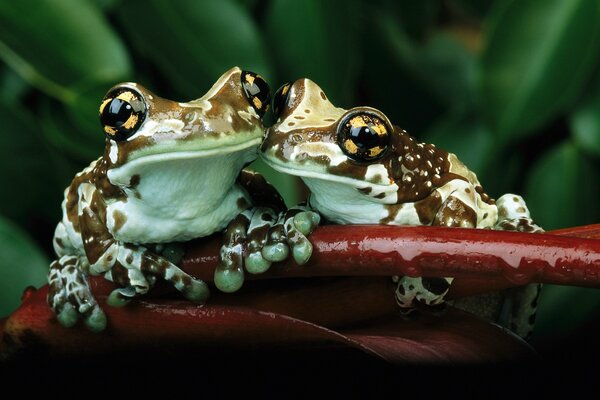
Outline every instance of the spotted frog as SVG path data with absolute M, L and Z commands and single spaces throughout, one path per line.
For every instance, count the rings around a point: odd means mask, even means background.
M 432 144 L 420 143 L 400 128 L 393 125 L 381 111 L 371 107 L 358 107 L 347 110 L 334 106 L 320 87 L 309 79 L 302 79 L 281 86 L 273 98 L 273 108 L 277 121 L 268 131 L 261 147 L 263 159 L 276 170 L 301 177 L 311 192 L 308 203 L 329 221 L 340 224 L 429 225 L 452 227 L 494 229 L 530 232 L 542 232 L 541 228 L 532 222 L 526 204 L 520 196 L 507 194 L 494 201 L 483 189 L 475 174 L 466 167 L 455 155 L 438 148 Z M 402 311 L 407 314 L 413 311 L 415 301 L 431 306 L 442 305 L 444 296 L 448 291 L 452 278 L 405 277 L 396 277 L 396 300 Z M 528 305 L 534 304 L 540 289 L 537 285 L 529 294 Z M 525 326 L 520 333 L 524 335 L 531 327 Z M 514 321 L 510 324 L 515 330 L 519 329 Z
M 166 244 L 206 236 L 222 230 L 235 221 L 229 231 L 239 232 L 234 242 L 227 236 L 221 254 L 241 254 L 246 236 L 254 239 L 246 267 L 263 270 L 274 260 L 285 258 L 288 244 L 293 248 L 296 244 L 310 255 L 310 246 L 301 231 L 288 232 L 283 225 L 281 241 L 269 244 L 271 251 L 262 257 L 262 244 L 266 243 L 264 231 L 277 223 L 295 226 L 292 221 L 311 214 L 284 211 L 284 203 L 278 193 L 259 175 L 243 168 L 257 157 L 264 130 L 261 118 L 269 106 L 270 92 L 268 85 L 259 75 L 235 67 L 223 74 L 203 97 L 184 104 L 159 97 L 137 83 L 124 83 L 111 88 L 99 106 L 100 120 L 106 137 L 104 154 L 75 176 L 65 195 L 62 205 L 63 217 L 56 229 L 53 244 L 58 258 L 50 266 L 48 303 L 64 326 L 73 326 L 81 316 L 89 328 L 98 332 L 106 327 L 106 316 L 91 293 L 87 279 L 88 275 L 102 275 L 119 286 L 107 298 L 108 305 L 122 306 L 137 296 L 147 293 L 159 277 L 168 281 L 188 299 L 201 302 L 209 296 L 209 286 L 178 268 L 164 253 Z M 214 276 L 217 286 L 226 291 L 235 291 L 243 282 L 242 258 L 232 263 L 228 258 Z M 298 239 L 285 242 L 288 236 Z M 252 225 L 251 220 L 261 221 Z

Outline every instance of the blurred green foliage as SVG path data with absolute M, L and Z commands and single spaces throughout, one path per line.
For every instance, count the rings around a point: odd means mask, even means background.
M 600 51 L 600 4 L 595 0 L 426 0 L 416 1 L 304 0 L 178 0 L 25 0 L 0 2 L 0 122 L 5 136 L 0 151 L 0 173 L 3 189 L 0 198 L 0 315 L 8 314 L 17 304 L 26 284 L 40 285 L 40 258 L 53 259 L 50 243 L 54 227 L 59 218 L 63 191 L 74 174 L 102 153 L 104 137 L 97 120 L 97 107 L 105 91 L 118 81 L 138 81 L 164 97 L 183 101 L 201 96 L 222 72 L 235 65 L 264 74 L 274 90 L 284 82 L 307 76 L 320 84 L 336 106 L 369 105 L 383 110 L 393 122 L 420 138 L 456 153 L 476 172 L 491 196 L 510 192 L 523 193 L 536 220 L 547 229 L 600 222 Z M 586 323 L 600 304 L 600 291 L 586 291 L 576 288 L 546 288 L 539 316 L 542 335 L 562 333 Z M 259 161 L 256 165 L 282 191 L 288 203 L 296 203 L 300 192 L 297 181 L 268 170 Z M 578 307 L 577 298 L 586 303 Z

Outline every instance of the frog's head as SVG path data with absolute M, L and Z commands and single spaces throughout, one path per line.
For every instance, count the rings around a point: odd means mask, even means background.
M 208 92 L 200 98 L 185 103 L 168 100 L 157 96 L 147 89 L 137 83 L 125 83 L 117 85 L 110 89 L 101 104 L 99 110 L 100 120 L 107 138 L 107 152 L 113 166 L 117 167 L 140 160 L 151 162 L 153 158 L 164 159 L 176 158 L 199 155 L 187 153 L 222 154 L 257 147 L 264 132 L 264 127 L 261 120 L 270 100 L 269 86 L 259 75 L 234 67 L 221 76 Z
M 178 161 L 235 155 L 242 164 L 247 164 L 255 158 L 264 130 L 261 119 L 270 102 L 270 93 L 268 85 L 259 75 L 234 67 L 221 76 L 204 96 L 186 103 L 168 100 L 157 96 L 137 83 L 123 83 L 111 88 L 101 103 L 99 110 L 100 120 L 107 138 L 104 159 L 111 170 L 109 176 L 113 183 L 126 185 L 130 177 L 155 168 L 158 163 L 171 165 Z
M 289 84 L 283 85 L 274 96 L 273 107 L 277 121 L 267 132 L 261 147 L 263 159 L 274 168 L 280 171 L 302 177 L 314 193 L 313 186 L 322 181 L 339 184 L 355 189 L 353 192 L 360 196 L 366 196 L 372 201 L 391 204 L 396 202 L 398 188 L 391 173 L 391 163 L 398 158 L 393 156 L 394 128 L 383 113 L 371 107 L 358 107 L 347 110 L 336 107 L 330 102 L 322 89 L 309 79 L 301 79 Z

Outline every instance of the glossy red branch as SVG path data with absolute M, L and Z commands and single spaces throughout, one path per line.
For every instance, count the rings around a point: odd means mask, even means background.
M 321 226 L 309 237 L 315 249 L 309 263 L 301 267 L 290 261 L 275 265 L 266 273 L 248 278 L 253 279 L 330 276 L 385 276 L 400 275 L 441 277 L 452 276 L 459 278 L 452 293 L 457 297 L 517 285 L 535 282 L 594 287 L 600 287 L 600 240 L 594 238 L 600 234 L 600 225 L 593 225 L 555 232 L 561 235 L 579 235 L 585 238 L 560 236 L 553 233 L 537 234 L 471 229 L 433 227 L 355 226 Z M 206 281 L 211 281 L 216 264 L 219 245 L 218 239 L 191 243 L 181 264 L 184 270 Z

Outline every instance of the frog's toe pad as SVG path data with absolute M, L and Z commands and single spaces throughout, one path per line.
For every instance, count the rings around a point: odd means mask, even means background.
M 305 238 L 301 238 L 303 239 L 293 245 L 293 257 L 297 264 L 302 265 L 306 263 L 311 258 L 313 248 L 311 243 Z
M 244 262 L 247 271 L 252 274 L 258 274 L 263 273 L 267 271 L 271 265 L 271 261 L 267 259 L 263 256 L 262 251 L 256 251 L 247 255 Z
M 218 268 L 215 271 L 214 278 L 214 282 L 217 288 L 222 291 L 227 293 L 231 293 L 235 292 L 240 289 L 243 285 L 244 281 L 244 275 L 243 270 L 239 269 L 228 269 L 216 267 Z
M 207 284 L 203 281 L 194 279 L 191 283 L 182 290 L 182 294 L 188 299 L 192 301 L 202 303 L 206 301 L 210 295 L 210 290 Z
M 285 260 L 289 255 L 289 248 L 286 243 L 278 242 L 280 243 L 269 244 L 265 245 L 261 251 L 263 257 L 267 260 L 273 262 L 279 262 Z
M 105 314 L 97 305 L 91 313 L 85 320 L 85 324 L 91 331 L 95 332 L 99 332 L 103 331 L 106 327 L 107 323 L 107 319 Z
M 79 316 L 74 306 L 70 303 L 66 303 L 61 311 L 57 315 L 57 319 L 62 326 L 69 328 L 73 327 L 77 323 Z
M 134 287 L 130 286 L 130 287 L 116 289 L 111 292 L 106 301 L 108 305 L 112 307 L 119 308 L 124 306 L 128 304 L 135 296 L 136 292 Z
M 318 213 L 311 211 L 302 211 L 297 214 L 293 217 L 293 221 L 294 225 L 298 231 L 304 235 L 308 235 L 319 225 L 320 221 L 320 216 Z

